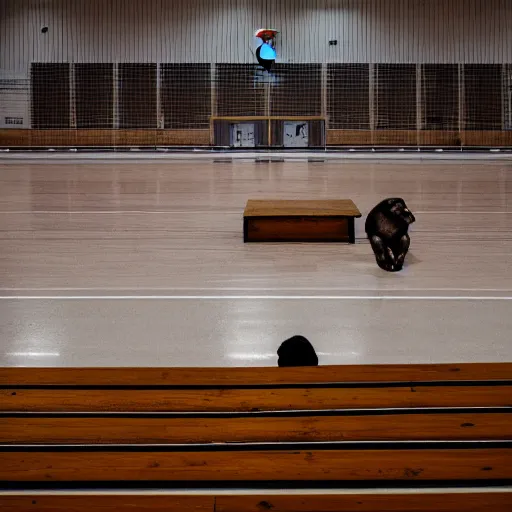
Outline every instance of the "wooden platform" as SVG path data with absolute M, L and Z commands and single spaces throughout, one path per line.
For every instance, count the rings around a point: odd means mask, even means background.
M 244 211 L 244 242 L 344 242 L 355 243 L 355 234 L 354 219 L 362 216 L 360 212 L 352 200 L 346 199 L 339 200 L 249 200 Z
M 512 496 L 512 410 L 510 404 L 512 364 L 506 363 L 474 364 L 332 366 L 300 368 L 0 368 L 0 509 L 20 511 L 86 510 L 98 502 L 103 510 L 234 511 L 296 511 L 309 512 L 355 510 L 370 512 L 416 510 L 424 512 L 467 511 L 471 501 L 471 512 L 508 512 Z M 313 487 L 344 488 L 343 495 L 327 491 L 314 494 Z M 238 487 L 254 491 L 219 494 L 219 488 Z M 107 497 L 87 490 L 116 490 Z M 192 486 L 202 490 L 202 494 L 193 496 L 186 490 Z M 142 494 L 144 488 L 158 489 L 160 494 Z M 62 495 L 62 489 L 74 489 L 73 496 Z M 382 490 L 399 485 L 395 492 L 383 494 Z M 456 496 L 445 487 L 458 488 Z M 171 487 L 173 495 L 164 494 Z

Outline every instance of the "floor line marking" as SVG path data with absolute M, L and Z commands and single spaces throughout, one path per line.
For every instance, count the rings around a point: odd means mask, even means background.
M 108 291 L 112 292 L 121 291 L 149 291 L 153 292 L 162 291 L 201 291 L 205 292 L 212 291 L 246 291 L 248 292 L 259 291 L 265 292 L 272 291 L 349 291 L 370 292 L 375 293 L 375 288 L 333 287 L 139 287 L 135 286 L 131 287 L 117 287 L 112 287 L 11 287 L 0 287 L 0 292 L 11 291 L 23 291 L 27 292 L 34 291 Z M 419 292 L 427 292 L 431 291 L 442 292 L 481 292 L 508 293 L 512 292 L 512 288 L 423 288 L 415 289 L 393 288 L 385 291 L 388 294 L 396 293 Z
M 1 210 L 0 214 L 64 214 L 82 215 L 91 214 L 97 215 L 114 214 L 187 214 L 198 215 L 203 214 L 207 215 L 214 214 L 223 214 L 234 215 L 243 213 L 243 207 L 239 210 L 221 210 L 196 210 L 192 211 L 182 210 L 96 210 L 92 211 L 80 210 L 72 210 L 68 211 L 62 210 Z M 486 215 L 511 215 L 512 211 L 455 211 L 414 211 L 415 215 L 432 215 L 439 214 L 450 215 L 454 214 L 469 215 L 473 214 Z
M 43 295 L 39 296 L 31 295 L 19 296 L 0 296 L 0 300 L 44 300 L 67 301 L 90 300 L 362 300 L 388 300 L 449 301 L 504 301 L 512 300 L 512 296 L 405 296 L 383 295 L 366 296 L 362 295 L 245 295 L 93 295 L 89 296 L 85 295 L 70 295 L 66 296 L 50 295 Z
M 385 147 L 381 146 L 377 148 L 368 148 L 362 149 L 351 148 L 347 151 L 326 150 L 292 153 L 276 151 L 272 152 L 268 151 L 235 152 L 203 150 L 175 151 L 159 148 L 155 150 L 145 151 L 130 149 L 119 151 L 100 150 L 87 152 L 77 151 L 77 148 L 56 151 L 56 149 L 20 151 L 11 152 L 7 149 L 0 150 L 0 161 L 3 165 L 15 163 L 24 165 L 28 160 L 40 164 L 45 164 L 60 161 L 65 163 L 69 161 L 77 163 L 92 161 L 109 163 L 113 161 L 156 161 L 160 160 L 175 161 L 210 161 L 229 158 L 235 162 L 241 160 L 270 160 L 283 159 L 287 162 L 313 158 L 321 158 L 327 161 L 357 160 L 362 161 L 425 161 L 429 162 L 442 161 L 451 162 L 452 165 L 459 165 L 460 161 L 478 164 L 479 161 L 495 161 L 495 166 L 512 159 L 509 150 L 468 152 L 458 149 L 442 151 L 442 147 L 427 151 L 419 151 L 415 149 L 408 151 L 391 151 Z
M 56 214 L 69 215 L 71 214 L 76 215 L 99 214 L 103 215 L 108 214 L 190 214 L 197 215 L 201 214 L 205 215 L 216 214 L 228 214 L 230 215 L 241 214 L 243 210 L 229 211 L 203 210 L 199 211 L 173 210 L 96 210 L 92 211 L 78 210 L 69 211 L 59 210 L 35 210 L 31 211 L 23 210 L 20 211 L 10 210 L 0 211 L 0 214 L 45 214 L 58 215 Z

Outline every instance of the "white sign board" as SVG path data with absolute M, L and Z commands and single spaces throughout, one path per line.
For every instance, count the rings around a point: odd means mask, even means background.
M 308 147 L 308 123 L 305 121 L 284 121 L 284 138 L 283 143 L 284 147 Z
M 231 125 L 231 147 L 255 147 L 255 132 L 253 123 L 240 123 Z

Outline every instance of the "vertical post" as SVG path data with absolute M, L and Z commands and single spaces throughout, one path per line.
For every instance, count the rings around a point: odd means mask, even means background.
M 327 91 L 328 85 L 327 64 L 322 62 L 321 73 L 321 114 L 325 119 L 326 128 L 328 126 L 327 122 Z
M 324 119 L 323 127 L 323 144 L 325 149 L 327 142 L 328 118 L 328 107 L 327 103 L 328 95 L 327 97 L 328 85 L 328 81 L 327 64 L 322 62 L 321 69 L 321 114 Z
M 266 94 L 265 109 L 265 113 L 267 124 L 267 145 L 270 147 L 272 144 L 272 130 L 270 116 L 271 109 L 270 105 L 271 99 L 271 84 L 269 79 L 266 84 Z
M 112 143 L 114 147 L 117 145 L 117 140 L 118 134 L 117 129 L 118 131 L 120 126 L 119 109 L 119 64 L 114 62 L 113 69 L 113 128 L 113 132 Z
M 416 68 L 416 120 L 417 142 L 418 148 L 421 144 L 421 133 L 423 126 L 423 112 L 422 89 L 422 65 L 417 63 Z
M 157 63 L 156 74 L 156 99 L 157 121 L 157 129 L 164 129 L 165 122 L 162 110 L 161 101 L 161 63 Z
M 113 128 L 117 130 L 120 124 L 119 117 L 119 66 L 116 62 L 113 66 Z
M 464 65 L 459 63 L 458 68 L 458 126 L 459 136 L 461 143 L 461 150 L 464 145 L 464 138 L 463 134 L 465 127 L 465 120 L 464 97 L 464 88 L 465 84 L 464 79 Z
M 76 85 L 75 76 L 75 67 L 74 63 L 70 63 L 69 66 L 69 105 L 70 103 L 69 120 L 70 128 L 76 129 L 77 125 L 76 118 L 76 102 L 75 83 Z
M 508 130 L 512 130 L 512 65 L 505 65 L 505 97 L 507 112 L 507 117 L 506 124 L 505 128 Z
M 375 112 L 376 105 L 375 96 L 375 88 L 377 80 L 375 78 L 375 64 L 369 64 L 369 119 L 371 135 L 371 144 L 374 145 L 374 133 L 376 125 Z
M 31 134 L 32 132 L 33 115 L 32 110 L 32 79 L 31 66 L 29 66 L 28 75 L 28 80 L 27 84 L 28 88 L 27 97 L 27 109 L 28 107 L 27 115 L 29 120 L 28 123 L 28 127 L 31 131 L 29 133 Z M 31 135 L 30 136 L 30 142 L 31 140 Z
M 507 102 L 508 98 L 507 89 L 508 82 L 507 78 L 507 68 L 506 64 L 502 64 L 502 81 L 501 94 L 502 98 L 501 105 L 502 103 L 501 116 L 501 129 L 505 131 L 507 124 Z
M 210 103 L 210 145 L 213 146 L 215 142 L 214 139 L 214 119 L 217 115 L 217 110 L 216 87 L 216 68 L 215 63 L 211 62 L 210 65 Z

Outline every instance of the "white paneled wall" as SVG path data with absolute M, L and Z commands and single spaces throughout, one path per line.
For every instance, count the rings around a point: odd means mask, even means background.
M 0 69 L 3 74 L 15 72 L 27 73 L 30 62 L 252 62 L 253 32 L 260 27 L 269 26 L 280 31 L 278 50 L 283 62 L 349 62 L 512 63 L 512 0 L 0 0 Z M 337 46 L 329 46 L 328 39 L 337 39 Z M 46 34 L 40 33 L 43 26 L 49 27 Z
M 16 119 L 23 119 L 22 126 L 29 127 L 30 97 L 29 71 L 31 62 L 160 63 L 164 62 L 255 63 L 253 34 L 257 28 L 268 27 L 280 30 L 277 45 L 279 61 L 291 63 L 489 63 L 512 64 L 512 0 L 0 0 L 0 127 L 18 127 Z M 512 127 L 510 76 L 505 73 L 503 126 Z M 337 40 L 337 46 L 328 45 L 331 39 Z

